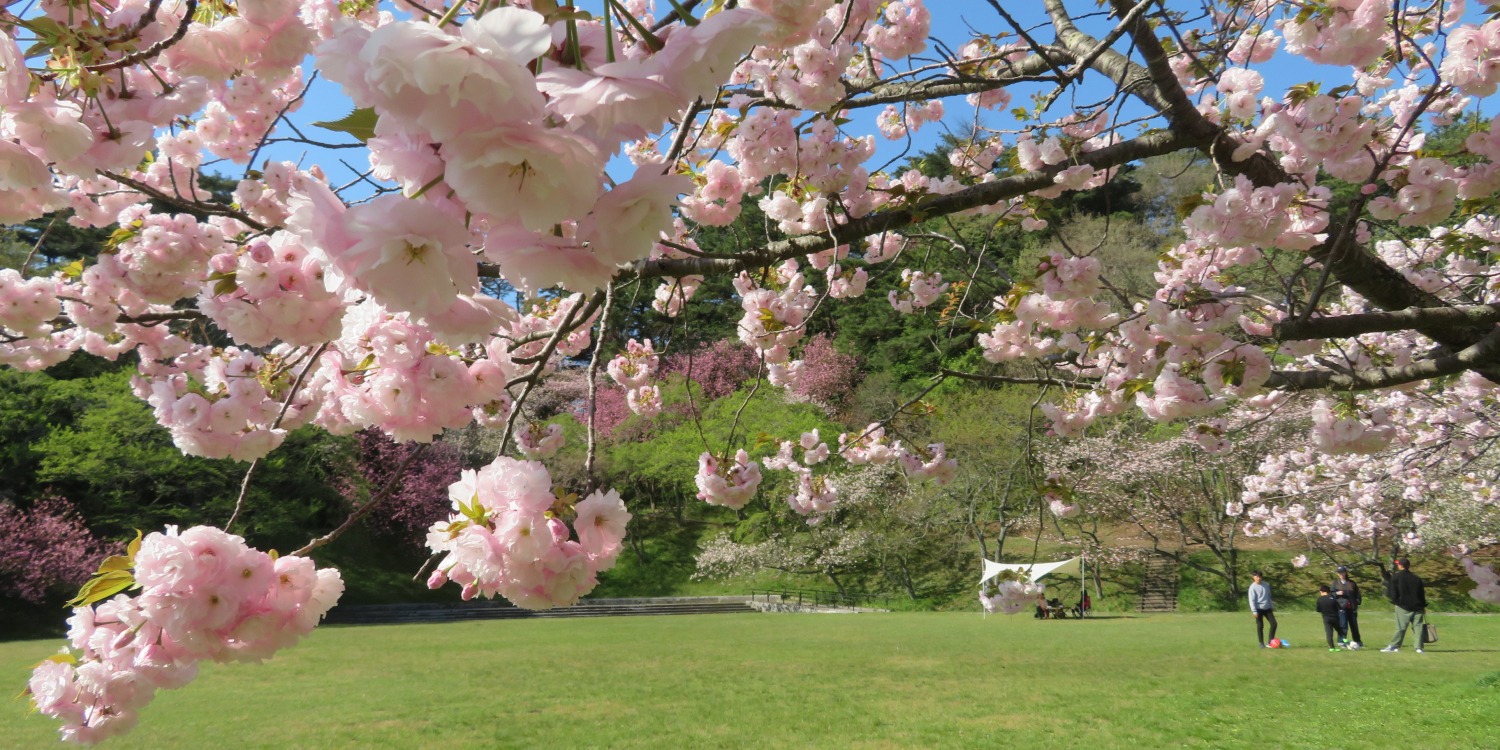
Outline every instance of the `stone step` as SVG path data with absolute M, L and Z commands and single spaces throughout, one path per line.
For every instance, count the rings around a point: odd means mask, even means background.
M 1176 562 L 1166 558 L 1154 557 L 1145 561 L 1143 578 L 1138 588 L 1137 612 L 1172 612 L 1177 610 L 1177 596 L 1179 584 L 1179 570 Z

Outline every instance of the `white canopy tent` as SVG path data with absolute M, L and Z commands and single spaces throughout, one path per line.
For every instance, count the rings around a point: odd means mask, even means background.
M 1071 574 L 1081 579 L 1083 575 L 1082 557 L 1075 557 L 1063 561 L 1005 564 L 983 559 L 984 568 L 983 576 L 980 582 L 981 586 L 986 582 L 1006 571 L 1025 572 L 1031 581 L 1036 582 L 1051 574 Z
M 1033 582 L 1040 582 L 1049 575 L 1074 575 L 1080 580 L 1079 607 L 1081 612 L 1086 612 L 1084 605 L 1084 598 L 1086 590 L 1085 573 L 1085 564 L 1080 556 L 1060 561 L 1006 564 L 983 559 L 983 573 L 980 583 L 981 588 L 988 581 L 1008 571 L 1013 571 L 1025 574 Z

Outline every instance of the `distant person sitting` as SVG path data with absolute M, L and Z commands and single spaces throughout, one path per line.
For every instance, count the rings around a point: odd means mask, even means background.
M 1340 613 L 1342 608 L 1337 599 L 1333 596 L 1329 586 L 1323 584 L 1319 589 L 1319 597 L 1316 602 L 1316 610 L 1322 616 L 1327 644 L 1330 652 L 1342 651 L 1337 642 L 1341 642 L 1345 639 L 1345 631 L 1340 622 Z M 1340 641 L 1335 641 L 1335 632 L 1337 632 Z
M 1076 617 L 1081 618 L 1087 617 L 1091 607 L 1091 600 L 1089 595 L 1086 591 L 1081 594 L 1080 604 L 1075 609 Z

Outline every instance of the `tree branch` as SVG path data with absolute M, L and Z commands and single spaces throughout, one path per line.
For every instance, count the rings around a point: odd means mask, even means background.
M 100 174 L 135 190 L 186 211 L 195 211 L 211 215 L 218 215 L 235 219 L 258 231 L 265 231 L 268 227 L 243 212 L 222 204 L 213 202 L 187 200 L 179 196 L 172 195 L 121 174 L 100 170 Z
M 1444 327 L 1476 327 L 1500 323 L 1500 303 L 1481 305 L 1429 308 L 1414 307 L 1388 312 L 1384 311 L 1300 320 L 1286 320 L 1276 325 L 1274 336 L 1277 340 L 1292 341 L 1352 337 L 1367 333 L 1398 331 Z
M 943 368 L 939 368 L 939 374 L 971 381 L 998 384 L 1012 384 L 1054 386 L 1070 388 L 1087 387 L 1094 387 L 1098 382 L 1090 379 L 1066 380 L 1043 377 L 1022 377 L 998 375 L 987 375 Z
M 735 258 L 679 258 L 637 261 L 626 268 L 620 279 L 732 274 L 746 269 L 773 265 L 791 257 L 819 252 L 871 236 L 917 224 L 927 220 L 994 204 L 1052 186 L 1056 175 L 1073 164 L 1064 164 L 1036 172 L 1020 174 L 977 185 L 946 195 L 933 195 L 893 208 L 848 221 L 825 233 L 801 236 L 775 242 Z M 1075 163 L 1101 169 L 1113 168 L 1135 160 L 1198 146 L 1197 142 L 1166 131 L 1157 131 L 1081 155 Z
M 1241 140 L 1210 121 L 1199 111 L 1177 81 L 1166 55 L 1149 22 L 1143 17 L 1137 17 L 1130 31 L 1131 37 L 1144 60 L 1157 97 L 1143 100 L 1159 109 L 1173 125 L 1173 129 L 1202 144 L 1201 148 L 1228 174 L 1246 176 L 1255 186 L 1270 186 L 1299 182 L 1266 154 L 1255 152 L 1247 158 L 1236 160 L 1234 153 L 1242 144 Z M 1328 239 L 1307 251 L 1308 256 L 1327 267 L 1333 277 L 1378 307 L 1388 310 L 1449 307 L 1446 302 L 1417 286 L 1389 265 L 1356 242 L 1348 223 L 1357 220 L 1356 216 L 1340 221 L 1331 220 L 1327 232 Z M 1487 327 L 1429 327 L 1415 329 L 1452 351 L 1464 350 L 1489 336 Z M 1500 367 L 1484 367 L 1481 374 L 1500 383 Z M 1132 7 L 1124 0 L 1110 0 L 1118 13 L 1125 14 Z M 1061 0 L 1046 0 L 1050 12 L 1054 5 L 1061 9 Z
M 154 44 L 147 48 L 110 62 L 84 67 L 88 71 L 99 73 L 126 67 L 133 64 L 155 57 L 182 39 L 193 20 L 197 7 L 197 0 L 186 0 L 184 16 L 173 35 Z M 152 6 L 150 16 L 154 18 L 156 6 L 159 2 Z
M 317 538 L 290 554 L 294 556 L 303 556 L 318 548 L 334 541 L 350 529 L 390 496 L 402 478 L 407 467 L 419 456 L 423 453 L 430 444 L 424 443 L 417 446 L 401 463 L 384 486 L 364 504 L 351 513 L 341 525 L 329 533 Z
M 923 100 L 982 93 L 1023 82 L 1054 80 L 1056 76 L 1042 76 L 1049 70 L 1056 70 L 1059 65 L 1070 63 L 1074 58 L 1069 51 L 1049 46 L 1041 53 L 1031 55 L 1015 63 L 1010 63 L 1004 74 L 989 78 L 941 78 L 902 82 L 878 83 L 857 97 L 849 98 L 837 105 L 836 109 L 853 109 L 918 100 Z
M 1460 373 L 1467 370 L 1477 370 L 1500 361 L 1500 330 L 1495 330 L 1473 345 L 1457 353 L 1398 367 L 1384 367 L 1346 373 L 1328 371 L 1290 372 L 1282 371 L 1274 372 L 1266 384 L 1269 388 L 1294 391 L 1325 389 L 1340 391 L 1359 391 L 1385 388 Z

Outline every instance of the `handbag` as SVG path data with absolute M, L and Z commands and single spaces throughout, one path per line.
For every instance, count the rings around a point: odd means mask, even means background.
M 1437 627 L 1430 623 L 1424 623 L 1423 643 L 1437 643 L 1439 639 Z

